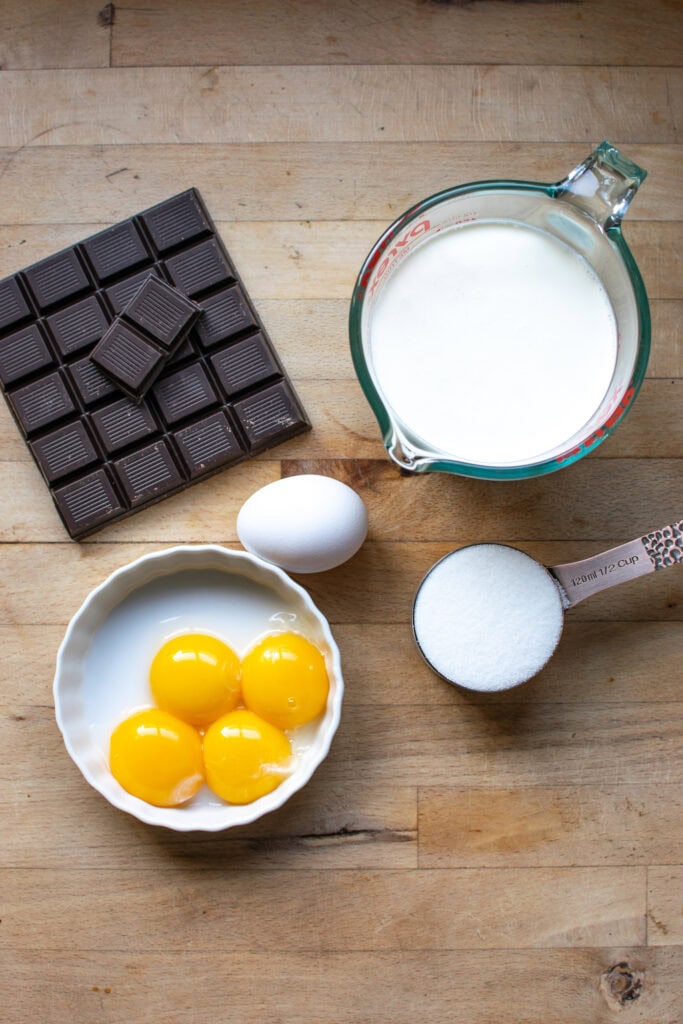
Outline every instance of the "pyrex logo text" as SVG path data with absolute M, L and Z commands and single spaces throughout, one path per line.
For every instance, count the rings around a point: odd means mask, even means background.
M 360 282 L 360 288 L 365 291 L 376 266 L 377 268 L 370 291 L 372 295 L 391 262 L 406 245 L 413 239 L 430 230 L 430 220 L 422 220 L 417 223 L 399 239 L 394 241 L 392 236 L 387 237 L 377 249 L 371 258 Z M 393 242 L 392 248 L 385 253 L 386 248 Z

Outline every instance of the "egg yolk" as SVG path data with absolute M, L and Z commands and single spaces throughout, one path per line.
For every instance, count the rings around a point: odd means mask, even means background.
M 329 689 L 329 681 L 323 655 L 315 645 L 299 634 L 287 632 L 266 637 L 247 653 L 242 664 L 242 696 L 246 706 L 267 721 L 281 729 L 288 729 L 305 724 L 318 716 L 326 706 Z
M 206 726 L 236 706 L 240 695 L 240 665 L 238 657 L 228 645 L 213 636 L 197 633 L 192 633 L 172 638 L 163 645 L 154 657 L 150 671 L 150 683 L 153 696 L 158 706 L 197 727 Z
M 174 807 L 186 802 L 195 794 L 204 782 L 204 775 L 201 738 L 194 728 L 165 711 L 154 708 L 135 713 L 119 724 L 112 733 L 110 744 L 110 767 L 113 776 L 127 792 L 155 806 Z
M 291 745 L 283 732 L 246 709 L 238 709 L 225 715 L 209 727 L 204 738 L 204 760 L 207 783 L 218 796 L 232 804 L 247 804 L 274 790 L 291 771 Z

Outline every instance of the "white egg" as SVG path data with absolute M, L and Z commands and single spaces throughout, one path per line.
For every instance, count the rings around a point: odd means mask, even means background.
M 303 573 L 322 572 L 340 565 L 358 551 L 365 539 L 368 527 L 367 510 L 360 496 L 346 484 L 329 477 L 305 474 L 276 481 L 255 492 L 243 505 L 237 518 L 237 533 L 242 544 L 250 552 L 290 572 Z

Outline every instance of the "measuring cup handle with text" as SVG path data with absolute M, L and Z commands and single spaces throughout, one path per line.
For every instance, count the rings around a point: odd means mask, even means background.
M 626 543 L 580 561 L 551 566 L 549 570 L 559 583 L 563 592 L 565 607 L 571 607 L 588 597 L 603 590 L 634 578 L 683 562 L 683 519 Z

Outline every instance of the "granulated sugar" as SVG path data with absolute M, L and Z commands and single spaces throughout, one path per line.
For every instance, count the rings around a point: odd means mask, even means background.
M 438 562 L 424 580 L 415 601 L 413 621 L 416 640 L 424 656 L 436 671 L 450 681 L 467 688 L 488 691 L 502 690 L 522 683 L 540 671 L 554 651 L 562 632 L 563 608 L 560 590 L 545 568 L 524 552 L 503 545 L 481 544 L 459 549 Z

